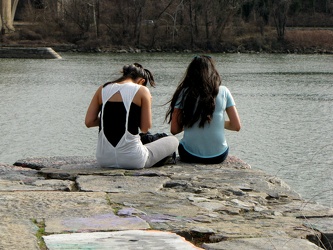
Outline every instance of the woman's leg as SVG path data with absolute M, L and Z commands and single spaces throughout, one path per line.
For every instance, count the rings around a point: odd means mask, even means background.
M 143 145 L 147 147 L 149 154 L 148 158 L 145 165 L 145 169 L 153 166 L 158 162 L 176 151 L 179 144 L 179 143 L 178 139 L 174 136 L 168 136 L 159 139 L 150 143 Z

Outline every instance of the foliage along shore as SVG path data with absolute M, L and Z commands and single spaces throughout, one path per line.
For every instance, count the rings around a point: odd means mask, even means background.
M 287 28 L 285 39 L 280 41 L 276 39 L 276 34 L 273 29 L 262 36 L 255 34 L 249 34 L 238 37 L 230 37 L 216 46 L 207 47 L 198 45 L 192 48 L 184 46 L 175 46 L 171 47 L 166 45 L 158 47 L 140 46 L 135 46 L 128 44 L 113 45 L 100 39 L 92 38 L 80 43 L 69 43 L 65 41 L 56 41 L 53 39 L 45 39 L 41 38 L 30 29 L 21 29 L 16 32 L 0 37 L 0 47 L 51 47 L 58 52 L 72 52 L 95 53 L 131 53 L 156 52 L 173 53 L 177 52 L 182 53 L 269 53 L 317 54 L 333 54 L 333 29 L 303 28 Z
M 333 0 L 308 1 L 292 0 L 219 1 L 215 0 L 205 4 L 198 0 L 186 1 L 125 1 L 97 0 L 68 1 L 59 8 L 57 1 L 51 0 L 22 2 L 18 7 L 16 16 L 4 15 L 2 19 L 7 18 L 1 27 L 0 40 L 0 45 L 43 46 L 49 46 L 58 51 L 62 50 L 82 52 L 185 52 L 190 51 L 208 53 L 292 53 L 307 54 L 311 53 L 332 54 L 333 50 Z
M 0 44 L 0 47 L 49 47 L 53 48 L 57 52 L 63 52 L 86 53 L 250 53 L 255 54 L 260 53 L 283 54 L 333 54 L 333 49 L 329 49 L 318 47 L 310 46 L 312 47 L 301 47 L 287 46 L 283 45 L 279 47 L 271 48 L 259 49 L 251 48 L 247 48 L 247 46 L 231 46 L 227 48 L 220 50 L 189 49 L 165 48 L 162 49 L 158 48 L 135 48 L 131 46 L 127 46 L 99 47 L 88 47 L 84 46 L 82 47 L 72 44 L 56 44 L 52 43 L 34 44 L 25 43 L 23 44 Z

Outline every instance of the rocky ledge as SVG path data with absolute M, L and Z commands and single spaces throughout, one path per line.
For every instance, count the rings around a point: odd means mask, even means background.
M 333 241 L 333 209 L 303 199 L 284 182 L 280 179 L 258 170 L 252 169 L 248 164 L 231 155 L 223 164 L 212 165 L 186 164 L 179 161 L 162 167 L 138 170 L 114 170 L 99 168 L 93 158 L 79 157 L 30 158 L 17 161 L 14 165 L 0 164 L 0 249 L 154 249 L 205 249 L 209 250 L 230 249 L 332 249 Z
M 61 59 L 61 56 L 51 48 L 49 47 L 6 47 L 0 46 L 0 58 L 15 58 L 36 59 Z

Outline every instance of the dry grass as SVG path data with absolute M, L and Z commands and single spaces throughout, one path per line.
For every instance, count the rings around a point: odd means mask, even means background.
M 297 47 L 308 48 L 319 47 L 323 49 L 332 50 L 333 48 L 333 30 L 325 29 L 297 29 L 293 30 L 288 30 L 285 37 L 287 41 Z

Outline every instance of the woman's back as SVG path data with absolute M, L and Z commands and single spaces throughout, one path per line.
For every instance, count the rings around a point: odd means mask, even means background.
M 123 102 L 122 101 L 118 102 L 111 101 L 107 101 L 103 110 L 104 114 L 103 118 L 104 128 L 104 133 L 109 142 L 115 147 L 118 143 L 125 132 L 126 126 L 125 127 L 126 120 L 126 116 L 127 112 Z M 141 113 L 141 107 L 132 102 L 130 108 L 128 120 L 128 130 L 131 134 L 135 135 L 139 134 L 140 119 Z
M 135 97 L 141 85 L 139 85 L 130 82 L 121 84 L 113 83 L 102 88 L 102 101 L 101 124 L 101 131 L 100 131 L 96 154 L 98 163 L 102 166 L 111 167 L 142 168 L 147 158 L 148 153 L 146 148 L 142 145 L 138 133 L 132 133 L 129 130 L 130 110 Z M 123 111 L 115 111 L 111 106 L 124 106 Z M 112 130 L 113 124 L 117 124 L 116 127 L 120 130 L 119 134 Z M 135 116 L 131 119 L 136 119 L 135 123 L 139 124 L 138 120 Z M 119 117 L 115 115 L 119 112 L 123 114 Z M 112 109 L 108 109 L 110 105 Z M 117 102 L 111 102 L 113 101 L 119 101 Z M 136 103 L 135 105 L 139 107 Z
M 171 123 L 170 131 L 174 135 L 184 131 L 178 150 L 181 160 L 187 162 L 195 162 L 213 164 L 222 162 L 226 159 L 229 149 L 225 137 L 224 129 L 239 131 L 240 127 L 240 122 L 233 98 L 229 90 L 225 87 L 221 87 L 222 81 L 220 76 L 215 66 L 214 60 L 209 56 L 204 55 L 194 57 L 188 66 L 185 74 L 178 86 L 170 102 L 170 106 L 166 115 L 166 120 L 169 116 L 169 123 Z M 229 120 L 224 119 L 226 110 Z
M 223 153 L 228 147 L 225 137 L 224 129 L 225 113 L 226 108 L 235 105 L 234 101 L 231 95 L 229 90 L 224 86 L 220 86 L 218 94 L 215 99 L 215 109 L 212 116 L 212 120 L 208 123 L 207 123 L 202 127 L 199 126 L 199 120 L 191 127 L 184 127 L 184 135 L 180 142 L 188 152 L 196 156 L 205 157 L 214 157 L 219 155 Z
M 173 136 L 167 136 L 143 145 L 138 130 L 147 134 L 152 125 L 151 100 L 151 95 L 149 90 L 146 86 L 148 83 L 154 87 L 155 83 L 153 75 L 149 70 L 144 68 L 138 63 L 123 66 L 122 76 L 114 81 L 107 82 L 98 88 L 93 97 L 87 110 L 85 121 L 86 127 L 95 127 L 100 126 L 100 130 L 98 136 L 96 155 L 97 161 L 101 167 L 132 169 L 140 169 L 146 167 L 153 167 L 165 158 L 174 153 L 178 145 L 178 139 Z

